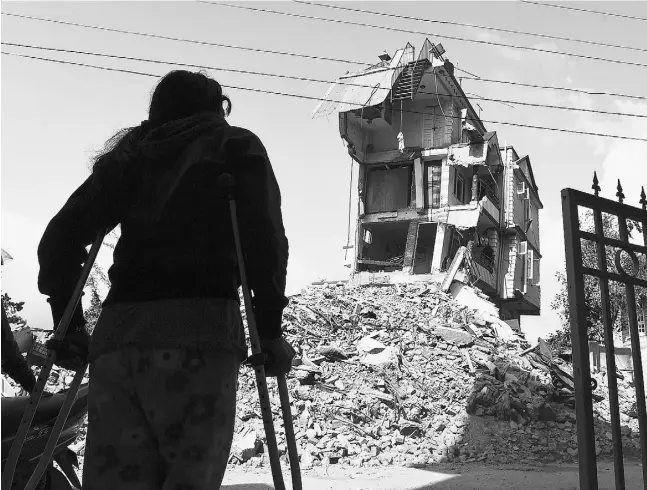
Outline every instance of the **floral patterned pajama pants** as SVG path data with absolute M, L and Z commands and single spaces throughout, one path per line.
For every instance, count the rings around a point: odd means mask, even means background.
M 145 348 L 132 345 L 100 356 L 90 364 L 90 384 L 88 402 L 88 424 L 82 490 L 199 490 L 220 488 L 226 468 L 234 430 L 237 379 L 240 362 L 235 353 L 227 350 L 207 355 L 194 350 Z

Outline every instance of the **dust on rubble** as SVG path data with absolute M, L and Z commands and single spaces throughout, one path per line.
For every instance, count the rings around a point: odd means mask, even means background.
M 283 316 L 285 335 L 298 352 L 288 380 L 293 417 L 302 469 L 338 464 L 356 467 L 396 465 L 417 466 L 449 462 L 483 464 L 532 464 L 576 461 L 577 451 L 573 394 L 566 388 L 556 388 L 551 377 L 551 362 L 487 308 L 476 309 L 457 302 L 435 284 L 351 287 L 344 283 L 324 284 L 292 296 Z M 243 367 L 239 377 L 236 430 L 229 465 L 257 468 L 269 463 L 253 370 Z M 627 380 L 619 380 L 623 441 L 628 457 L 640 452 L 633 390 Z M 600 457 L 611 454 L 608 395 L 598 397 L 594 407 L 596 419 L 596 452 Z M 287 465 L 286 443 L 276 382 L 268 382 L 281 460 Z M 55 367 L 48 383 L 48 391 L 57 391 L 70 385 L 73 373 Z M 72 447 L 83 459 L 86 425 Z M 598 382 L 597 394 L 608 394 L 605 373 L 594 375 Z M 573 369 L 564 363 L 561 370 Z

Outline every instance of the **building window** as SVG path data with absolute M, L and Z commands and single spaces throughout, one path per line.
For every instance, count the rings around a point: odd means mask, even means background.
M 463 176 L 461 175 L 456 167 L 454 167 L 455 174 L 453 191 L 454 195 L 458 198 L 461 203 L 465 202 L 464 201 L 465 180 Z
M 524 230 L 527 234 L 532 224 L 532 205 L 530 200 L 524 200 Z
M 645 317 L 644 309 L 640 309 L 637 313 L 637 317 L 638 329 L 639 333 L 644 335 L 646 334 Z
M 439 162 L 430 162 L 426 163 L 426 173 L 425 175 L 427 192 L 425 196 L 425 208 L 440 208 L 441 194 L 441 163 Z

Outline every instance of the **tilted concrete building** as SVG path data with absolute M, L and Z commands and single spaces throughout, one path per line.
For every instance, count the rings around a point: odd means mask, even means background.
M 512 146 L 501 146 L 496 132 L 488 132 L 454 75 L 454 65 L 442 57 L 443 48 L 426 40 L 418 55 L 409 43 L 392 57 L 383 53 L 378 63 L 364 70 L 342 76 L 329 89 L 312 116 L 321 117 L 338 113 L 340 135 L 347 144 L 349 153 L 359 165 L 354 244 L 350 245 L 353 255 L 353 281 L 360 284 L 372 282 L 402 282 L 426 280 L 447 270 L 461 246 L 467 247 L 463 280 L 479 287 L 499 308 L 502 319 L 513 320 L 524 314 L 539 315 L 540 303 L 539 271 L 540 253 L 538 211 L 542 208 L 529 157 L 519 155 Z

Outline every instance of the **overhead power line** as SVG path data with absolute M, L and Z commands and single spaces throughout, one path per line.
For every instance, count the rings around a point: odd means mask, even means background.
M 2 12 L 1 14 L 13 17 L 58 24 L 104 31 L 160 39 L 226 48 L 279 55 L 310 59 L 321 60 L 366 66 L 373 65 L 365 62 L 344 59 L 310 55 L 299 53 L 277 51 L 244 46 L 238 46 L 198 40 L 181 38 L 155 34 L 99 26 L 45 18 Z M 593 91 L 577 88 L 531 84 L 506 80 L 486 79 L 477 76 L 455 66 L 455 69 L 469 74 L 475 78 L 463 77 L 463 79 L 484 82 L 516 85 L 525 87 L 561 91 L 577 92 L 589 95 L 609 96 L 643 100 L 647 100 L 647 97 L 627 94 L 598 91 Z
M 192 39 L 169 36 L 164 35 L 119 29 L 59 20 L 12 13 L 2 12 L 2 15 L 57 24 L 86 28 L 110 32 L 119 33 L 166 40 L 218 47 L 251 51 L 261 53 L 272 54 L 329 61 L 350 64 L 359 64 L 368 65 L 368 63 L 335 58 L 282 51 L 271 50 L 259 48 L 233 45 Z
M 327 84 L 335 83 L 355 87 L 374 88 L 373 85 L 354 83 L 346 83 L 342 81 L 326 80 L 308 77 L 294 76 L 276 73 L 263 72 L 205 65 L 173 61 L 160 60 L 94 52 L 23 44 L 7 42 L 1 42 L 4 45 L 15 47 L 76 54 L 149 63 L 180 66 L 218 71 L 261 76 Z M 474 94 L 471 99 L 493 102 L 513 104 L 532 107 L 581 112 L 630 117 L 647 118 L 647 114 L 625 113 L 592 109 L 535 103 L 513 100 L 489 98 Z M 427 92 L 423 90 L 416 93 L 426 95 L 434 95 L 459 99 L 464 97 L 434 92 Z
M 513 81 L 503 80 L 489 79 L 478 77 L 473 78 L 467 77 L 461 77 L 462 79 L 488 83 L 507 84 L 532 88 L 562 91 L 566 91 L 590 95 L 610 96 L 641 100 L 647 100 L 647 96 L 641 96 L 617 93 L 598 91 L 592 91 L 579 88 L 575 88 L 559 86 L 553 86 L 533 84 L 523 83 Z
M 595 41 L 564 37 L 540 33 L 536 33 L 496 27 L 464 23 L 452 21 L 440 20 L 421 18 L 399 14 L 375 11 L 344 6 L 319 3 L 302 0 L 291 0 L 295 3 L 332 9 L 362 13 L 373 15 L 430 23 L 445 25 L 449 25 L 501 32 L 513 34 L 530 36 L 548 39 L 580 43 L 585 44 L 606 47 L 646 52 L 647 48 L 612 44 Z
M 465 42 L 510 48 L 556 55 L 560 55 L 604 62 L 618 64 L 647 68 L 647 64 L 593 56 L 541 48 L 509 44 L 483 40 L 471 39 L 455 36 L 444 35 L 388 26 L 371 24 L 346 20 L 332 19 L 318 16 L 314 16 L 254 7 L 201 0 L 196 0 L 200 3 L 216 6 L 226 7 L 291 17 L 311 20 L 379 29 L 405 33 L 422 35 Z
M 627 140 L 647 142 L 647 139 L 628 136 L 589 132 L 569 129 L 548 127 L 518 123 L 499 121 L 481 119 L 481 122 L 533 129 L 559 132 L 592 136 L 604 137 Z M 157 78 L 164 76 L 145 72 L 80 63 L 53 59 L 3 51 L 0 54 L 30 59 L 89 68 L 114 72 L 119 72 Z M 323 99 L 324 98 L 286 92 L 280 92 L 254 88 L 229 85 L 220 85 L 224 88 L 289 97 L 307 100 L 343 103 L 345 101 Z M 419 111 L 404 110 L 403 113 L 423 114 L 423 112 Z M 446 116 L 447 118 L 462 119 L 462 116 Z M 355 104 L 359 108 L 364 107 L 360 104 Z
M 546 3 L 526 0 L 519 0 L 523 3 L 537 5 L 539 6 L 556 8 L 589 13 L 600 15 L 617 17 L 622 18 L 643 21 L 647 21 L 647 18 L 616 13 L 599 11 L 574 7 Z

